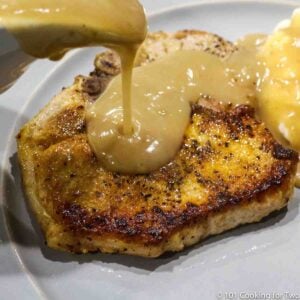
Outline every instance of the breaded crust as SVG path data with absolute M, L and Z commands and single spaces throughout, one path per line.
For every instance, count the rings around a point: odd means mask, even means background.
M 178 251 L 210 235 L 219 233 L 245 223 L 256 222 L 273 211 L 278 210 L 285 206 L 292 193 L 298 157 L 295 152 L 284 148 L 275 141 L 265 126 L 255 120 L 253 109 L 247 106 L 230 107 L 218 105 L 215 101 L 202 99 L 192 108 L 191 123 L 187 129 L 181 149 L 172 162 L 151 174 L 134 176 L 124 175 L 108 172 L 102 168 L 87 141 L 85 122 L 85 105 L 100 95 L 111 78 L 119 73 L 119 62 L 114 53 L 108 52 L 98 56 L 95 61 L 96 70 L 88 77 L 78 77 L 73 86 L 64 90 L 50 102 L 48 106 L 22 128 L 18 136 L 18 152 L 26 193 L 45 235 L 48 245 L 53 248 L 78 253 L 95 252 L 99 251 L 111 253 L 118 252 L 151 257 L 156 257 L 167 251 Z M 234 51 L 234 46 L 218 37 L 207 33 L 192 31 L 183 31 L 172 35 L 160 33 L 150 36 L 141 51 L 139 64 L 147 63 L 168 51 L 173 51 L 171 40 L 181 41 L 175 48 L 188 47 L 205 50 L 223 57 Z

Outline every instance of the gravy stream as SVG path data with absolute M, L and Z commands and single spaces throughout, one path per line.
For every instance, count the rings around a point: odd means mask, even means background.
M 129 134 L 132 130 L 131 119 L 131 103 L 130 99 L 131 75 L 134 60 L 140 44 L 144 41 L 147 31 L 147 22 L 143 8 L 137 0 L 75 0 L 71 1 L 67 0 L 22 0 L 16 1 L 0 0 L 0 22 L 15 36 L 23 50 L 27 53 L 37 58 L 49 58 L 53 60 L 58 60 L 70 49 L 81 47 L 102 45 L 111 48 L 118 52 L 121 58 L 123 70 L 124 94 L 124 119 L 123 130 L 125 134 Z
M 191 103 L 195 102 L 203 95 L 207 95 L 218 100 L 235 104 L 251 104 L 257 108 L 259 117 L 265 122 L 275 137 L 286 146 L 299 151 L 300 124 L 298 120 L 300 115 L 300 89 L 299 79 L 300 62 L 296 60 L 300 55 L 297 41 L 300 34 L 290 27 L 284 31 L 277 30 L 268 37 L 264 35 L 249 35 L 237 41 L 238 50 L 233 53 L 228 59 L 222 60 L 212 55 L 199 51 L 177 51 L 151 64 L 134 69 L 132 93 L 134 134 L 127 138 L 122 135 L 119 126 L 122 120 L 120 78 L 115 78 L 104 93 L 93 106 L 89 108 L 87 113 L 89 141 L 98 157 L 107 169 L 123 173 L 148 173 L 166 164 L 173 158 L 180 147 L 183 139 L 184 133 L 189 121 Z M 296 22 L 298 15 L 294 14 L 291 24 Z
M 174 52 L 165 57 L 145 66 L 134 68 L 133 73 L 132 100 L 132 118 L 134 126 L 134 133 L 130 136 L 123 135 L 120 125 L 122 121 L 122 92 L 120 75 L 115 78 L 100 97 L 87 111 L 87 120 L 89 141 L 99 159 L 106 168 L 112 171 L 124 173 L 148 173 L 166 164 L 175 156 L 181 145 L 186 128 L 189 123 L 192 103 L 197 101 L 201 96 L 206 95 L 219 100 L 236 104 L 251 104 L 255 98 L 255 88 L 256 76 L 255 57 L 256 49 L 259 45 L 257 37 L 247 38 L 247 47 L 243 46 L 227 60 L 223 61 L 216 56 L 200 51 L 187 50 Z
M 235 104 L 250 104 L 257 107 L 258 114 L 279 141 L 287 146 L 300 152 L 300 60 L 300 13 L 295 11 L 291 20 L 268 37 L 261 35 L 249 35 L 237 42 L 238 49 L 228 59 L 224 60 L 200 51 L 187 50 L 174 52 L 153 63 L 133 69 L 134 61 L 139 46 L 145 38 L 147 30 L 145 14 L 141 5 L 135 0 L 99 0 L 95 1 L 81 0 L 48 0 L 16 1 L 0 1 L 0 21 L 15 35 L 23 49 L 33 56 L 41 58 L 59 59 L 70 49 L 78 47 L 102 45 L 114 49 L 121 55 L 122 74 L 113 79 L 105 91 L 95 103 L 86 108 L 86 115 L 89 141 L 95 153 L 105 168 L 112 171 L 135 174 L 148 173 L 168 163 L 176 154 L 181 145 L 190 117 L 191 105 L 205 94 L 218 100 Z M 133 72 L 133 85 L 131 82 Z

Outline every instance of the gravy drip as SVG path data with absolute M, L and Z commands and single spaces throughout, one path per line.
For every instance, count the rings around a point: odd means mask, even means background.
M 0 0 L 0 22 L 15 36 L 23 50 L 28 54 L 37 58 L 48 58 L 55 60 L 62 58 L 65 53 L 71 49 L 81 47 L 102 45 L 113 49 L 119 53 L 122 62 L 123 90 L 123 109 L 124 118 L 123 131 L 125 135 L 129 135 L 132 131 L 131 108 L 131 77 L 134 60 L 140 44 L 144 41 L 147 31 L 147 22 L 143 8 L 137 0 L 95 0 L 91 1 L 87 0 L 20 0 L 16 1 L 6 0 Z
M 9 1 L 0 0 L 0 20 L 15 36 L 24 50 L 30 55 L 40 58 L 60 59 L 68 50 L 79 47 L 103 45 L 112 48 L 120 54 L 122 67 L 122 74 L 113 79 L 106 90 L 94 104 L 87 108 L 86 114 L 89 142 L 103 166 L 112 171 L 131 174 L 148 173 L 166 164 L 173 159 L 180 147 L 190 118 L 191 104 L 197 102 L 204 94 L 221 101 L 236 104 L 250 104 L 256 106 L 258 114 L 279 142 L 300 152 L 300 13 L 296 9 L 291 19 L 278 26 L 274 33 L 267 37 L 263 35 L 249 35 L 237 41 L 238 50 L 225 60 L 200 51 L 177 51 L 151 64 L 133 69 L 135 57 L 139 46 L 145 38 L 148 26 L 142 6 L 135 0 L 73 0 L 30 0 Z M 300 185 L 299 171 L 296 184 Z
M 122 89 L 120 76 L 115 78 L 100 97 L 87 111 L 88 136 L 89 141 L 98 157 L 104 166 L 111 171 L 134 174 L 151 172 L 166 164 L 174 158 L 182 143 L 185 131 L 190 119 L 191 105 L 204 95 L 226 102 L 237 104 L 251 104 L 255 98 L 256 70 L 256 62 L 255 58 L 256 50 L 260 45 L 262 36 L 252 36 L 240 42 L 240 50 L 236 51 L 228 60 L 224 61 L 213 55 L 200 51 L 185 50 L 172 53 L 161 59 L 147 65 L 133 69 L 132 102 L 132 117 L 134 129 L 131 135 L 124 135 L 120 126 L 123 122 L 122 105 Z

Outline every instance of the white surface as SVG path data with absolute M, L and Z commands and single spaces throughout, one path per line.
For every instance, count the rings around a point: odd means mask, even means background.
M 4 94 L 0 95 L 0 161 L 2 161 L 0 184 L 0 205 L 9 218 L 4 218 L 1 211 L 0 220 L 0 299 L 38 299 L 42 297 L 52 299 L 194 299 L 204 300 L 216 299 L 219 292 L 223 295 L 218 299 L 224 299 L 225 293 L 254 292 L 268 293 L 273 292 L 281 293 L 281 299 L 288 299 L 284 292 L 296 293 L 300 300 L 300 290 L 299 267 L 300 255 L 299 246 L 300 226 L 299 205 L 300 195 L 298 190 L 288 209 L 258 224 L 249 225 L 210 239 L 201 244 L 177 254 L 154 260 L 116 255 L 96 255 L 78 256 L 61 253 L 48 249 L 44 246 L 37 227 L 33 226 L 24 203 L 20 182 L 20 174 L 17 166 L 14 136 L 22 124 L 36 113 L 54 94 L 58 93 L 62 86 L 70 84 L 74 76 L 80 73 L 86 74 L 92 67 L 93 58 L 98 49 L 86 49 L 70 53 L 62 62 L 54 63 L 46 60 L 35 62 L 14 86 Z M 165 11 L 150 18 L 150 29 L 172 31 L 185 28 L 195 28 L 214 32 L 233 40 L 249 32 L 270 32 L 278 21 L 287 18 L 295 7 L 289 1 L 275 2 L 264 1 L 258 2 L 237 1 L 223 2 L 208 1 L 210 2 Z M 181 1 L 153 1 L 142 1 L 149 10 L 156 10 L 162 6 L 166 8 Z

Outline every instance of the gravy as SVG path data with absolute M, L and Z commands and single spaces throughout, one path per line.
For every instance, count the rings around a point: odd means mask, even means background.
M 98 0 L 94 1 L 80 0 L 56 0 L 6 1 L 0 0 L 0 20 L 15 36 L 24 50 L 33 56 L 41 58 L 59 59 L 70 49 L 77 47 L 103 45 L 117 51 L 121 58 L 122 74 L 114 78 L 100 98 L 86 110 L 89 142 L 102 164 L 111 171 L 136 174 L 150 172 L 166 164 L 173 158 L 180 147 L 191 113 L 191 104 L 204 95 L 208 95 L 218 100 L 235 104 L 250 104 L 256 106 L 258 115 L 281 143 L 300 152 L 300 16 L 299 11 L 295 11 L 291 19 L 276 29 L 274 33 L 267 37 L 263 35 L 249 35 L 237 41 L 238 50 L 225 60 L 200 51 L 177 51 L 153 63 L 133 69 L 136 54 L 147 33 L 147 24 L 142 6 L 136 0 Z M 133 73 L 133 85 L 131 81 Z

